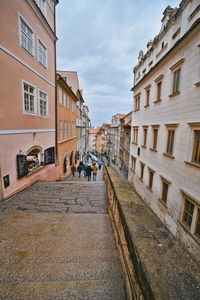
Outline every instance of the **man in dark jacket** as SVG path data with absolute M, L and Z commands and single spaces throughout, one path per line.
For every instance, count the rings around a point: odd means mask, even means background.
M 92 169 L 90 164 L 89 164 L 86 169 L 86 174 L 88 178 L 88 181 L 91 181 L 91 175 Z

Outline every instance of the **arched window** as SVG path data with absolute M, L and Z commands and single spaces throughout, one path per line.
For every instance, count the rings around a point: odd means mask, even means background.
M 27 161 L 28 171 L 31 171 L 41 165 L 43 160 L 42 148 L 39 146 L 35 146 L 31 148 L 27 151 L 26 155 L 27 157 Z
M 70 157 L 70 167 L 73 163 L 73 152 L 72 150 Z
M 63 164 L 64 169 L 64 173 L 66 173 L 68 167 L 69 159 L 68 155 L 66 154 L 64 158 L 64 166 Z

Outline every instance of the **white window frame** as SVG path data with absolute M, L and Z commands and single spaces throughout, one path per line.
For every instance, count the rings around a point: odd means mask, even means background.
M 68 122 L 68 139 L 70 136 L 70 122 Z
M 70 107 L 69 101 L 70 103 L 69 99 L 69 95 L 67 95 L 67 109 L 71 108 Z
M 43 14 L 46 16 L 46 0 L 38 0 L 38 5 L 40 8 Z M 44 4 L 44 8 L 41 4 L 42 1 Z
M 67 138 L 67 123 L 68 122 L 64 121 L 64 138 Z
M 30 54 L 35 58 L 35 33 L 33 29 L 27 21 L 21 14 L 22 13 L 18 12 L 18 25 L 19 37 L 20 47 L 24 49 L 25 49 L 26 52 Z M 22 35 L 21 25 L 22 21 L 21 23 L 22 20 L 24 22 L 26 26 L 30 28 L 33 34 L 32 37 L 33 37 L 32 40 L 33 47 L 32 48 L 32 52 L 31 52 L 26 48 L 22 45 L 22 38 L 21 34 Z
M 48 93 L 40 89 L 38 89 L 38 106 L 39 114 L 41 117 L 48 118 L 48 111 L 49 113 L 48 104 Z M 46 100 L 46 115 L 42 115 L 40 112 L 40 92 L 44 93 L 44 95 L 45 93 L 47 97 Z
M 37 113 L 37 106 L 36 87 L 32 84 L 26 81 L 22 80 L 22 93 L 23 109 L 23 113 L 25 114 L 32 115 L 36 115 Z M 25 110 L 25 106 L 24 91 L 24 84 L 25 84 L 32 87 L 33 89 L 34 87 L 34 112 L 29 112 Z
M 63 122 L 61 119 L 59 122 L 59 140 L 62 140 L 63 138 Z
M 64 91 L 63 102 L 64 107 L 66 107 L 66 93 Z
M 59 86 L 59 104 L 62 105 L 62 90 Z
M 44 42 L 43 42 L 39 36 L 37 36 L 37 51 L 38 61 L 41 65 L 47 69 L 48 69 L 48 52 L 47 47 Z M 39 59 L 39 44 L 40 42 L 45 49 L 46 47 L 46 54 L 45 52 L 46 58 L 46 62 L 44 65 Z

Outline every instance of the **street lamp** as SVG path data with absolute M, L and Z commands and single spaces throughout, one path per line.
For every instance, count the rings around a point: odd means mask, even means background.
M 110 141 L 110 137 L 109 135 L 109 139 L 107 143 L 108 145 L 108 162 L 107 166 L 110 166 L 110 145 L 113 143 Z

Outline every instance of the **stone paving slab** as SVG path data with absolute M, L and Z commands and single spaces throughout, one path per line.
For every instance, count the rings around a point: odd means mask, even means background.
M 91 281 L 70 281 L 64 282 L 60 281 L 54 282 L 34 282 L 12 283 L 8 283 L 0 284 L 0 292 L 1 290 L 0 299 L 2 300 L 6 299 L 13 300 L 20 300 L 24 299 L 33 300 L 79 300 L 88 299 L 103 300 L 120 300 L 124 299 L 124 294 L 123 290 L 119 290 L 118 284 L 116 281 L 96 280 L 98 281 L 93 280 Z M 117 291 L 114 296 L 113 291 Z

